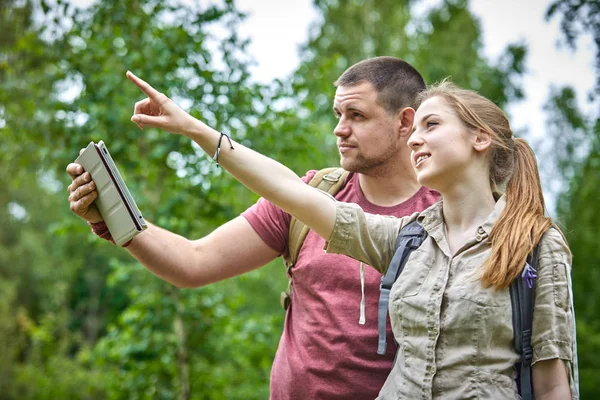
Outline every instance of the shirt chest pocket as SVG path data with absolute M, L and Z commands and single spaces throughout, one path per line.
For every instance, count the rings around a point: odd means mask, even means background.
M 456 277 L 458 282 L 458 294 L 461 299 L 468 300 L 479 306 L 486 307 L 497 307 L 506 305 L 507 290 L 498 290 L 493 287 L 484 288 L 479 277 L 484 263 L 487 257 L 478 257 L 467 262 L 462 268 L 459 268 L 459 272 Z
M 391 301 L 416 296 L 419 292 L 429 274 L 435 260 L 433 256 L 420 248 L 412 252 L 405 265 L 404 269 L 392 287 L 391 296 Z

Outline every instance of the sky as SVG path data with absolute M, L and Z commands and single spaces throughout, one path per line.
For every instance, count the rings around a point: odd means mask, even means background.
M 524 42 L 528 45 L 527 71 L 523 81 L 526 99 L 508 107 L 514 132 L 526 131 L 534 137 L 543 136 L 543 106 L 548 97 L 550 88 L 571 85 L 577 89 L 580 105 L 585 106 L 587 93 L 594 85 L 592 38 L 586 37 L 578 41 L 578 51 L 574 52 L 564 46 L 557 48 L 557 42 L 561 38 L 558 17 L 548 22 L 544 20 L 544 14 L 549 4 L 549 0 L 471 0 L 470 7 L 473 13 L 480 18 L 482 30 L 485 54 L 491 59 L 496 59 L 509 43 Z M 287 77 L 299 64 L 298 47 L 307 41 L 309 24 L 318 18 L 310 0 L 281 1 L 277 0 L 237 0 L 238 8 L 249 15 L 238 33 L 252 39 L 249 51 L 258 63 L 252 70 L 255 80 L 267 83 L 274 79 Z

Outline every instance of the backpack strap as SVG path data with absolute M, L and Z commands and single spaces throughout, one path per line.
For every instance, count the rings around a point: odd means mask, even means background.
M 417 249 L 421 245 L 425 238 L 426 234 L 424 228 L 415 220 L 402 228 L 399 233 L 395 246 L 396 250 L 385 275 L 381 277 L 380 290 L 380 295 L 378 309 L 378 347 L 377 354 L 384 355 L 387 347 L 386 338 L 386 326 L 389 304 L 389 297 L 392 286 L 402 271 L 408 258 L 413 250 Z
M 533 249 L 533 254 L 528 256 L 521 278 L 514 279 L 509 288 L 510 292 L 513 320 L 514 342 L 515 349 L 521 356 L 521 361 L 516 365 L 517 373 L 517 383 L 521 396 L 523 400 L 534 400 L 531 373 L 531 367 L 533 351 L 531 342 L 535 296 L 535 281 L 537 274 L 538 255 L 539 251 L 538 246 Z
M 292 281 L 292 268 L 296 263 L 299 252 L 310 229 L 303 223 L 293 216 L 292 216 L 289 227 L 288 242 L 288 257 L 284 257 L 284 262 L 288 279 L 288 285 L 286 291 L 281 293 L 280 301 L 283 308 L 287 310 L 291 301 Z M 334 196 L 342 187 L 348 174 L 343 168 L 337 167 L 323 169 L 317 172 L 313 177 L 308 184 L 313 187 L 317 188 Z

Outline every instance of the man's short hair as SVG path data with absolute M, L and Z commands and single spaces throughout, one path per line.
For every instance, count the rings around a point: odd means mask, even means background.
M 418 71 L 404 60 L 395 57 L 385 56 L 367 59 L 359 62 L 353 65 L 344 72 L 334 83 L 335 87 L 344 86 L 354 86 L 364 82 L 369 82 L 374 86 L 378 94 L 378 102 L 389 112 L 394 114 L 405 107 L 411 107 L 415 109 L 419 106 L 418 94 L 426 88 L 424 80 Z

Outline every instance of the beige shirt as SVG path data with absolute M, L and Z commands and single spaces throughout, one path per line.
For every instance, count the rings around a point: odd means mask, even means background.
M 451 256 L 445 233 L 441 201 L 421 213 L 398 219 L 393 217 L 367 214 L 355 204 L 337 203 L 337 214 L 333 233 L 325 248 L 327 252 L 344 254 L 364 262 L 385 273 L 395 251 L 395 244 L 400 228 L 417 219 L 428 234 L 421 247 L 411 254 L 401 275 L 391 289 L 389 310 L 392 327 L 399 348 L 393 368 L 379 395 L 380 399 L 518 399 L 514 366 L 521 358 L 513 346 L 513 327 L 511 301 L 509 291 L 482 287 L 475 276 L 491 252 L 488 235 L 505 206 L 505 198 L 501 197 L 485 223 L 477 229 L 476 235 Z M 542 360 L 557 358 L 568 361 L 569 368 L 574 355 L 574 327 L 571 303 L 570 252 L 560 232 L 553 228 L 545 233 L 540 243 L 532 339 L 533 351 L 533 363 Z M 573 398 L 578 398 L 576 386 L 572 383 Z

